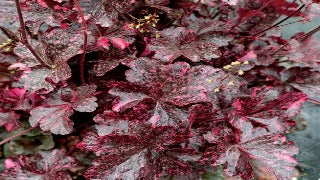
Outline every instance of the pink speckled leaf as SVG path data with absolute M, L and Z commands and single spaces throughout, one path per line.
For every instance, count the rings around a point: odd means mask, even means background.
M 223 2 L 233 6 L 236 6 L 239 0 L 222 0 Z
M 109 170 L 110 171 L 106 173 L 109 175 L 105 176 L 106 179 L 128 179 L 132 178 L 135 179 L 142 178 L 144 177 L 139 174 L 142 174 L 145 170 L 143 169 L 148 168 L 147 163 L 148 161 L 146 153 L 147 150 L 143 151 L 142 151 L 132 156 L 127 160 L 123 162 L 119 165 Z
M 125 64 L 125 65 L 129 63 L 134 60 L 135 60 L 135 57 L 128 56 L 124 57 L 118 57 L 112 56 L 114 57 L 109 57 L 105 59 L 101 60 L 99 60 L 97 64 L 95 64 L 94 68 L 94 72 L 96 76 L 102 76 L 106 74 L 108 72 L 112 70 L 117 67 L 117 66 L 121 64 Z
M 95 128 L 97 128 L 97 132 L 99 136 L 103 136 L 108 135 L 113 133 L 120 134 L 127 134 L 129 130 L 129 123 L 125 118 L 120 116 L 112 111 L 105 111 L 104 114 L 99 114 L 96 116 L 95 116 L 93 120 L 97 123 L 100 124 Z
M 44 39 L 49 46 L 51 51 L 47 52 L 52 56 L 56 57 L 56 59 L 60 59 L 60 61 L 66 62 L 72 57 L 78 54 L 81 54 L 83 50 L 84 39 L 83 36 L 83 32 L 81 29 L 81 25 L 79 24 L 74 23 L 67 29 L 60 29 L 62 28 L 53 29 L 52 31 L 46 32 Z M 88 34 L 88 39 L 87 37 L 88 45 L 88 46 L 93 45 L 95 46 L 96 42 L 94 36 L 93 38 L 92 34 Z
M 152 40 L 149 46 L 151 51 L 155 51 L 154 57 L 164 62 L 171 62 L 175 59 L 181 55 L 189 59 L 193 62 L 199 62 L 204 60 L 208 61 L 214 58 L 218 58 L 222 55 L 218 48 L 222 46 L 226 46 L 233 39 L 229 37 L 223 37 L 215 35 L 198 35 L 192 30 L 188 29 L 184 27 L 178 27 L 176 28 L 169 28 L 161 31 L 161 38 Z
M 0 126 L 5 126 L 6 130 L 9 132 L 16 129 L 21 127 L 21 123 L 19 121 L 20 116 L 12 111 L 10 112 L 0 112 Z
M 216 95 L 214 89 L 218 87 L 224 87 L 232 77 L 232 74 L 227 78 L 222 70 L 213 68 L 213 67 L 204 65 L 196 66 L 191 68 L 189 64 L 182 62 L 178 62 L 173 64 L 165 65 L 160 64 L 159 62 L 147 59 L 140 59 L 130 64 L 131 69 L 126 72 L 127 80 L 138 85 L 145 86 L 152 89 L 158 95 L 149 95 L 161 101 L 174 104 L 178 106 L 182 106 L 194 103 L 207 102 L 211 102 L 215 103 Z M 237 92 L 237 89 L 232 88 L 225 86 L 225 92 L 230 92 L 228 97 L 233 97 L 229 95 Z M 237 80 L 235 79 L 235 83 L 237 84 Z
M 61 81 L 65 81 L 69 79 L 70 78 L 72 74 L 71 73 L 71 69 L 66 61 L 63 61 L 62 59 L 58 59 L 54 62 L 53 66 L 56 67 L 52 69 L 52 73 L 51 78 L 55 83 L 57 83 Z
M 157 127 L 166 126 L 176 127 L 177 128 L 181 126 L 186 128 L 189 123 L 188 120 L 188 116 L 189 114 L 185 111 L 181 109 L 177 108 L 174 107 L 166 104 L 162 104 L 158 102 L 156 105 L 155 109 L 154 107 L 154 112 L 152 116 L 148 121 L 152 126 L 153 128 Z
M 97 99 L 94 95 L 94 94 L 96 90 L 96 86 L 94 85 L 84 85 L 77 88 L 76 94 L 73 100 L 72 108 L 77 111 L 82 112 L 91 112 L 95 111 L 98 106 L 97 102 L 96 104 Z
M 32 71 L 25 71 L 24 75 L 20 78 L 20 83 L 23 85 L 24 89 L 28 90 L 30 92 L 35 92 L 40 90 L 44 90 L 48 92 L 53 91 L 55 87 L 54 85 L 47 81 L 47 78 L 50 78 L 52 74 L 52 73 L 51 69 L 45 68 L 33 68 Z
M 25 2 L 26 8 L 23 8 L 24 19 L 27 27 L 30 29 L 33 34 L 38 34 L 38 32 L 41 26 L 45 24 L 52 27 L 59 27 L 60 25 L 60 21 L 61 21 L 66 17 L 62 16 L 63 12 L 53 11 L 54 10 L 47 7 L 43 0 L 36 2 L 28 1 L 26 4 Z
M 319 70 L 320 68 L 319 64 L 320 50 L 319 40 L 314 36 L 309 36 L 305 41 L 301 42 L 298 41 L 294 39 L 289 42 L 290 44 L 290 48 L 288 52 L 284 52 L 284 56 L 288 58 L 288 60 L 295 62 L 296 64 L 295 66 L 309 67 L 315 69 Z
M 92 151 L 99 157 L 93 161 L 93 166 L 88 169 L 85 174 L 85 177 L 89 179 L 105 179 L 122 178 L 126 179 L 130 176 L 145 179 L 153 179 L 159 177 L 162 167 L 166 169 L 167 173 L 173 174 L 186 173 L 190 169 L 188 161 L 195 161 L 182 152 L 189 149 L 183 149 L 175 148 L 169 153 L 170 149 L 166 149 L 175 143 L 179 142 L 183 135 L 178 133 L 176 130 L 170 129 L 159 128 L 158 131 L 151 128 L 140 123 L 136 123 L 136 128 L 130 128 L 128 135 L 118 134 L 110 134 L 106 136 L 99 136 L 96 134 L 91 132 L 86 135 L 83 140 L 77 147 Z M 161 133 L 160 132 L 165 130 L 165 132 Z M 147 156 L 143 156 L 146 154 L 147 152 Z M 181 152 L 180 157 L 179 152 Z
M 71 70 L 69 66 L 66 62 L 61 61 L 63 62 L 58 61 L 54 68 L 52 69 L 41 67 L 37 68 L 37 67 L 33 68 L 30 70 L 25 70 L 23 75 L 20 77 L 19 81 L 24 88 L 30 92 L 33 92 L 42 91 L 47 93 L 54 90 L 55 86 L 54 82 L 55 83 L 59 83 L 60 81 L 64 81 L 70 78 L 71 76 Z
M 236 173 L 237 169 L 242 167 L 244 163 L 249 163 L 244 161 L 239 157 L 243 155 L 249 156 L 250 159 L 258 160 L 266 164 L 269 169 L 280 179 L 293 178 L 296 174 L 295 166 L 297 165 L 297 161 L 292 157 L 298 153 L 298 148 L 294 146 L 292 142 L 287 142 L 285 136 L 269 136 L 270 133 L 265 129 L 259 127 L 255 128 L 251 123 L 243 119 L 239 119 L 234 122 L 233 125 L 234 126 L 241 131 L 241 136 L 240 143 L 229 147 L 225 154 L 221 154 L 215 165 L 223 164 L 227 163 L 226 173 L 230 176 L 234 175 Z M 254 175 L 251 172 L 250 176 Z
M 317 100 L 320 101 L 320 72 L 316 71 L 310 71 L 310 68 L 305 68 L 295 67 L 281 72 L 280 77 L 275 77 L 282 80 L 280 81 L 286 81 L 294 88 L 299 90 L 307 95 L 309 99 Z
M 117 156 L 105 156 L 104 159 L 98 159 L 94 161 L 95 166 L 88 169 L 85 174 L 85 177 L 89 179 L 146 179 L 156 179 L 160 176 L 154 173 L 159 169 L 152 169 L 155 168 L 149 165 L 151 165 L 149 157 L 146 150 L 137 153 L 128 158 L 125 158 Z M 105 159 L 109 159 L 111 161 L 106 161 Z M 99 172 L 98 174 L 95 172 Z
M 119 49 L 123 50 L 129 46 L 130 44 L 130 43 L 121 38 L 117 38 L 113 37 L 112 36 L 111 41 L 115 47 L 119 48 Z
M 112 95 L 120 97 L 119 101 L 114 105 L 113 104 L 112 110 L 116 112 L 120 112 L 132 107 L 136 105 L 143 100 L 150 97 L 144 94 L 140 93 L 136 93 L 132 92 L 133 93 L 127 92 L 123 92 L 117 89 L 110 89 L 108 93 Z
M 234 109 L 232 114 L 235 119 L 245 119 L 250 121 L 259 123 L 264 124 L 267 128 L 269 133 L 281 133 L 288 129 L 292 124 L 289 122 L 287 122 L 288 118 L 298 114 L 300 109 L 302 105 L 306 100 L 306 95 L 302 93 L 295 92 L 283 93 L 279 90 L 272 88 L 256 88 L 252 93 L 250 98 L 240 98 L 236 100 L 233 104 Z
M 0 174 L 0 178 L 5 180 L 18 179 L 47 179 L 68 180 L 72 180 L 71 175 L 67 172 L 71 167 L 75 167 L 76 163 L 75 159 L 69 156 L 65 156 L 65 152 L 61 150 L 56 149 L 47 152 L 43 151 L 39 152 L 35 155 L 30 157 L 23 155 L 18 156 L 20 157 L 13 156 L 5 160 L 5 164 L 6 170 Z
M 68 103 L 64 103 L 66 104 L 62 104 L 45 107 L 41 106 L 35 108 L 30 112 L 31 116 L 29 119 L 29 122 L 32 127 L 36 126 L 39 124 L 41 129 L 45 131 L 49 131 L 53 133 L 54 134 L 58 134 L 65 135 L 71 133 L 73 129 L 73 123 L 69 118 L 73 113 L 73 111 L 70 104 Z

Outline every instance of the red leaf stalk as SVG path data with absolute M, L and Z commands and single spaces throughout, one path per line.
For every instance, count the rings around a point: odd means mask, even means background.
M 313 99 L 309 98 L 306 100 L 310 103 L 311 103 L 315 104 L 320 105 L 320 101 Z
M 20 2 L 19 0 L 15 0 L 17 10 L 19 18 L 20 25 L 21 29 L 21 43 L 23 43 L 30 51 L 41 64 L 43 66 L 49 66 L 45 64 L 41 57 L 40 57 L 29 43 L 27 37 L 26 33 L 26 29 L 22 13 L 21 9 Z
M 263 30 L 253 35 L 252 36 L 252 37 L 256 37 L 256 36 L 265 32 L 275 27 L 279 27 L 277 26 L 286 21 L 301 11 L 303 7 L 304 9 L 305 5 L 302 5 L 302 6 L 290 15 L 285 18 L 277 23 L 271 26 L 270 27 Z
M 80 76 L 82 84 L 83 84 L 87 83 L 85 82 L 84 69 L 84 65 L 85 57 L 87 49 L 87 27 L 83 12 L 79 3 L 77 0 L 73 0 L 75 4 L 81 18 L 81 21 L 83 29 L 84 42 L 83 47 L 83 51 L 80 61 Z
M 297 40 L 302 40 L 302 41 L 306 39 L 308 37 L 314 34 L 315 33 L 320 30 L 320 26 L 317 27 L 309 32 L 305 34 L 298 36 L 300 37 L 294 38 Z M 278 53 L 279 52 L 288 45 L 289 45 L 289 42 L 286 43 L 279 48 L 274 52 L 270 55 L 272 56 Z
M 34 129 L 38 127 L 39 126 L 34 126 L 36 127 L 31 127 L 23 131 L 21 131 L 21 132 L 6 139 L 0 142 L 0 146 L 12 140 L 13 139 L 23 135 L 28 132 L 33 130 Z

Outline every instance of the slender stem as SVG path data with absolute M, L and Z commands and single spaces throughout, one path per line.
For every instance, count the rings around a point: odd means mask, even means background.
M 299 20 L 285 24 L 281 25 L 276 26 L 278 27 L 281 27 L 293 24 L 298 23 L 303 21 L 305 20 Z
M 19 0 L 15 0 L 17 10 L 19 18 L 19 19 L 21 30 L 22 41 L 25 43 L 28 42 L 26 33 L 26 29 L 25 24 L 23 18 L 22 12 L 21 9 L 20 2 Z
M 87 49 L 87 41 L 88 37 L 87 32 L 87 27 L 83 12 L 79 3 L 77 0 L 73 0 L 73 1 L 75 4 L 81 18 L 81 21 L 83 29 L 84 42 L 83 47 L 83 52 L 80 61 L 80 76 L 82 84 L 83 84 L 87 83 L 85 81 L 84 69 L 84 65 L 85 57 Z
M 12 140 L 13 139 L 23 135 L 28 132 L 33 130 L 37 128 L 39 126 L 34 126 L 36 127 L 31 127 L 23 131 L 22 131 L 15 135 L 11 136 L 8 138 L 0 142 L 0 146 Z
M 314 104 L 320 105 L 320 101 L 314 99 L 308 98 L 307 101 Z
M 21 42 L 21 40 L 10 30 L 0 25 L 0 29 L 6 36 L 14 41 L 19 42 Z
M 297 40 L 302 39 L 304 40 L 308 37 L 312 35 L 318 31 L 320 30 L 320 26 L 318 26 L 318 27 L 312 30 L 306 34 L 300 36 L 295 39 Z M 279 52 L 285 47 L 291 43 L 289 42 L 286 43 L 275 51 L 276 52 L 274 52 L 270 55 L 272 56 L 278 53 Z
M 18 12 L 19 19 L 21 30 L 21 41 L 30 51 L 39 62 L 40 64 L 44 66 L 49 66 L 47 65 L 46 64 L 42 59 L 36 52 L 33 48 L 29 43 L 27 38 L 26 31 L 25 23 L 23 17 L 21 9 L 20 2 L 19 0 L 15 0 L 17 12 Z
M 303 36 L 302 36 L 298 38 L 302 40 L 301 41 L 307 40 L 306 39 L 320 30 L 320 26 L 318 26 L 318 27 L 312 30 Z
M 302 11 L 300 10 L 306 6 L 304 5 L 303 4 L 300 8 L 285 18 L 272 26 L 270 26 L 270 27 L 263 30 L 253 35 L 252 36 L 254 37 L 271 29 L 278 26 L 280 24 L 286 21 L 291 18 L 291 17 L 295 15 L 299 12 Z

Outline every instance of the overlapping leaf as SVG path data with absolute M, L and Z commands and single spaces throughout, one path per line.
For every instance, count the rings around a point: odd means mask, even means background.
M 6 36 L 0 35 L 1 66 L 0 72 L 3 78 L 0 101 L 0 124 L 11 130 L 18 128 L 19 121 L 29 117 L 29 123 L 34 127 L 38 126 L 48 133 L 66 135 L 74 131 L 73 123 L 79 125 L 73 134 L 65 137 L 55 136 L 54 140 L 57 146 L 67 148 L 70 155 L 80 159 L 86 156 L 84 164 L 72 169 L 72 178 L 103 179 L 157 179 L 162 178 L 199 179 L 201 173 L 223 166 L 228 176 L 240 176 L 244 179 L 252 179 L 254 170 L 268 172 L 272 178 L 289 179 L 296 176 L 294 166 L 298 163 L 291 157 L 297 153 L 297 148 L 282 136 L 294 125 L 293 117 L 298 114 L 307 94 L 309 101 L 318 102 L 319 89 L 318 42 L 313 37 L 287 41 L 276 27 L 262 31 L 276 22 L 281 15 L 289 15 L 312 19 L 317 16 L 319 0 L 302 0 L 306 7 L 301 9 L 297 3 L 284 0 L 275 1 L 209 0 L 154 1 L 116 0 L 98 1 L 79 0 L 80 10 L 71 0 L 27 0 L 20 3 L 26 26 L 19 31 L 26 31 L 28 42 L 44 62 L 43 66 L 18 38 L 18 18 L 14 1 L 1 2 L 0 23 L 12 29 L 14 34 L 0 26 Z M 50 152 L 41 152 L 32 157 L 10 157 L 5 163 L 7 170 L 0 174 L 0 179 L 72 179 L 67 170 L 74 165 L 74 160 L 58 150 Z M 80 57 L 84 48 L 84 29 L 88 36 L 88 40 L 84 71 L 86 84 L 78 85 Z M 92 152 L 98 157 L 93 157 L 88 153 L 75 150 L 73 146 L 83 137 L 78 149 Z M 149 15 L 156 15 L 158 21 L 154 24 L 148 22 Z M 77 118 L 83 114 L 94 119 L 95 124 L 89 119 Z M 87 27 L 82 26 L 82 10 Z M 278 63 L 278 59 L 294 63 Z M 69 144 L 68 139 L 78 139 Z M 138 29 L 150 25 L 150 29 Z M 13 140 L 4 147 L 14 144 Z M 126 67 L 131 68 L 123 74 Z M 18 140 L 26 138 L 22 135 Z
M 29 122 L 32 127 L 36 126 L 39 124 L 41 129 L 45 131 L 50 131 L 55 134 L 59 134 L 64 135 L 71 133 L 73 129 L 73 123 L 69 118 L 73 113 L 73 111 L 70 104 L 66 103 L 65 104 L 61 104 L 52 106 L 45 107 L 41 106 L 35 108 L 30 112 L 31 116 L 29 119 Z
M 295 175 L 296 171 L 294 167 L 297 163 L 292 156 L 298 153 L 297 148 L 291 143 L 286 141 L 285 137 L 281 136 L 292 124 L 286 118 L 296 115 L 302 104 L 306 99 L 306 94 L 291 92 L 283 94 L 280 90 L 269 88 L 261 89 L 255 89 L 251 95 L 251 97 L 245 98 L 241 98 L 234 102 L 233 116 L 231 122 L 232 126 L 241 131 L 238 138 L 239 143 L 230 146 L 225 153 L 221 154 L 215 165 L 227 163 L 227 172 L 229 176 L 240 173 L 241 167 L 244 163 L 249 165 L 249 161 L 242 158 L 243 156 L 247 156 L 251 159 L 253 159 L 266 165 L 266 167 L 280 179 L 284 179 Z M 254 175 L 251 170 L 251 174 L 242 174 L 243 178 L 250 178 Z
M 24 88 L 13 88 L 11 89 L 7 88 L 3 90 L 2 93 L 0 100 L 1 102 L 6 104 L 10 104 L 14 110 L 22 110 L 26 111 L 32 108 L 32 103 L 28 102 L 30 101 L 29 95 Z
M 166 129 L 159 129 L 155 131 L 149 126 L 141 124 L 137 124 L 134 129 L 130 128 L 129 132 L 124 134 L 120 132 L 116 131 L 114 133 L 107 136 L 99 136 L 94 133 L 89 133 L 79 145 L 80 147 L 94 152 L 100 157 L 95 160 L 92 167 L 88 169 L 85 175 L 86 177 L 91 179 L 98 178 L 108 178 L 113 179 L 126 177 L 130 179 L 129 175 L 133 177 L 132 179 L 143 178 L 154 178 L 158 177 L 162 166 L 168 174 L 182 174 L 187 173 L 190 168 L 189 161 L 194 162 L 197 158 L 193 159 L 186 153 L 191 150 L 175 148 L 174 147 L 171 153 L 168 152 L 167 146 L 177 144 L 184 141 L 188 136 L 185 137 L 172 129 L 164 130 Z M 119 124 L 123 123 L 119 121 Z
M 10 132 L 11 131 L 13 130 L 21 127 L 21 123 L 19 121 L 19 115 L 11 111 L 12 112 L 0 112 L 0 126 L 5 126 L 6 130 Z
M 219 159 L 217 160 L 216 165 L 221 164 L 227 164 L 226 173 L 232 177 L 244 164 L 249 163 L 248 159 L 242 159 L 241 156 L 248 156 L 248 158 L 260 161 L 266 165 L 267 171 L 270 171 L 275 174 L 277 178 L 284 179 L 292 177 L 296 175 L 296 171 L 294 167 L 297 165 L 297 161 L 292 156 L 298 153 L 298 149 L 290 142 L 286 142 L 286 138 L 282 136 L 270 136 L 270 132 L 268 132 L 265 128 L 257 127 L 255 128 L 250 122 L 245 119 L 238 119 L 233 122 L 233 126 L 241 131 L 239 143 L 231 146 L 227 149 L 226 153 L 220 155 Z M 254 177 L 252 171 L 251 174 L 243 174 L 243 178 L 250 178 Z M 242 172 L 237 173 L 242 174 Z M 248 168 L 246 171 L 248 172 Z
M 252 93 L 250 98 L 240 98 L 236 100 L 233 104 L 234 108 L 233 114 L 241 117 L 245 116 L 250 119 L 251 118 L 255 119 L 258 118 L 262 118 L 273 119 L 275 116 L 281 119 L 291 117 L 299 113 L 299 109 L 306 100 L 306 95 L 302 93 L 298 92 L 293 92 L 283 93 L 281 90 L 269 87 L 264 89 L 260 89 L 256 88 Z M 272 127 L 277 127 L 276 125 Z
M 307 97 L 314 100 L 320 100 L 319 98 L 320 92 L 320 73 L 317 71 L 310 71 L 309 68 L 291 68 L 290 70 L 284 71 L 282 76 L 283 81 L 286 81 L 290 83 L 290 85 L 299 90 L 309 96 Z
M 73 101 L 72 108 L 77 111 L 82 112 L 91 112 L 95 111 L 98 106 L 98 105 L 96 102 L 97 98 L 94 95 L 96 88 L 96 86 L 94 85 L 84 85 L 77 88 L 76 94 L 72 101 Z
M 30 111 L 31 117 L 29 118 L 29 122 L 33 127 L 39 124 L 41 129 L 45 131 L 50 131 L 55 134 L 59 134 L 63 135 L 71 133 L 73 129 L 73 122 L 68 118 L 74 113 L 73 109 L 82 112 L 93 112 L 98 106 L 96 102 L 97 99 L 94 94 L 96 87 L 93 85 L 86 85 L 78 87 L 77 91 L 72 91 L 74 90 L 68 88 L 62 89 L 55 93 L 52 93 L 52 95 L 44 101 L 42 106 L 38 106 Z
M 39 152 L 34 156 L 30 157 L 22 155 L 18 157 L 13 157 L 6 159 L 5 164 L 6 170 L 0 174 L 1 179 L 7 180 L 18 179 L 60 179 L 58 180 L 67 179 L 72 179 L 70 175 L 66 171 L 71 167 L 75 166 L 75 161 L 73 157 L 65 156 L 65 152 L 61 150 L 56 149 L 48 152 Z
M 146 87 L 150 89 L 148 94 L 133 92 L 122 92 L 115 88 L 110 90 L 109 93 L 120 97 L 119 101 L 113 106 L 113 110 L 117 112 L 123 111 L 136 105 L 143 100 L 147 98 L 153 98 L 157 103 L 155 107 L 153 115 L 149 121 L 153 126 L 172 126 L 177 127 L 181 125 L 186 126 L 188 124 L 187 120 L 188 114 L 185 110 L 174 107 L 171 104 L 178 106 L 183 106 L 195 103 L 206 102 L 210 102 L 215 103 L 217 98 L 213 89 L 222 86 L 222 82 L 218 80 L 225 78 L 225 73 L 220 70 L 207 66 L 197 66 L 192 68 L 186 63 L 178 63 L 167 65 L 162 65 L 154 61 L 143 59 L 134 62 L 130 65 L 132 69 L 127 71 L 126 74 L 128 81 L 135 84 Z M 226 87 L 225 90 L 227 92 L 234 91 Z
M 209 61 L 214 58 L 218 58 L 222 55 L 218 48 L 222 46 L 226 46 L 232 39 L 228 37 L 223 37 L 215 35 L 210 35 L 208 34 L 200 36 L 196 34 L 193 30 L 182 27 L 175 28 L 170 28 L 166 29 L 161 32 L 161 39 L 156 39 L 149 44 L 150 50 L 155 51 L 155 55 L 154 57 L 164 62 L 171 62 L 179 56 L 183 56 L 189 59 L 193 62 L 199 62 L 205 60 Z
M 294 62 L 303 67 L 309 67 L 314 69 L 319 70 L 320 56 L 319 50 L 320 48 L 319 42 L 315 36 L 311 36 L 302 42 L 300 42 L 296 40 L 291 40 L 290 43 L 290 48 L 289 52 L 284 54 L 288 59 L 289 60 Z
M 194 103 L 207 102 L 211 102 L 215 104 L 216 93 L 214 91 L 215 88 L 221 88 L 223 92 L 228 92 L 231 97 L 233 93 L 237 93 L 237 90 L 227 85 L 230 79 L 235 79 L 234 82 L 237 86 L 241 84 L 231 75 L 228 75 L 221 70 L 208 66 L 203 65 L 197 66 L 191 68 L 189 64 L 181 62 L 167 65 L 163 65 L 155 61 L 144 59 L 140 59 L 130 64 L 131 70 L 126 71 L 127 80 L 135 84 L 151 88 L 150 96 L 159 101 L 170 103 L 179 106 L 183 106 Z

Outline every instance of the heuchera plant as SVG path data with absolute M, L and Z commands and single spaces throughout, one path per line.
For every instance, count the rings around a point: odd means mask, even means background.
M 294 18 L 299 22 L 307 23 L 320 15 L 320 0 L 287 1 L 283 0 L 7 0 L 0 2 L 0 30 L 0 51 L 0 126 L 11 136 L 3 137 L 0 145 L 5 145 L 13 139 L 34 131 L 53 135 L 54 147 L 51 151 L 40 151 L 35 154 L 11 153 L 4 162 L 5 169 L 0 175 L 0 179 L 164 179 L 176 178 L 199 179 L 203 173 L 224 169 L 224 176 L 251 179 L 262 174 L 270 179 L 286 180 L 299 175 L 294 167 L 298 164 L 294 157 L 299 149 L 284 136 L 295 126 L 295 118 L 304 102 L 320 103 L 320 66 L 319 61 L 320 44 L 314 35 L 320 28 L 311 29 L 308 33 L 299 32 L 288 39 L 283 38 L 280 27 L 285 26 L 288 19 Z

